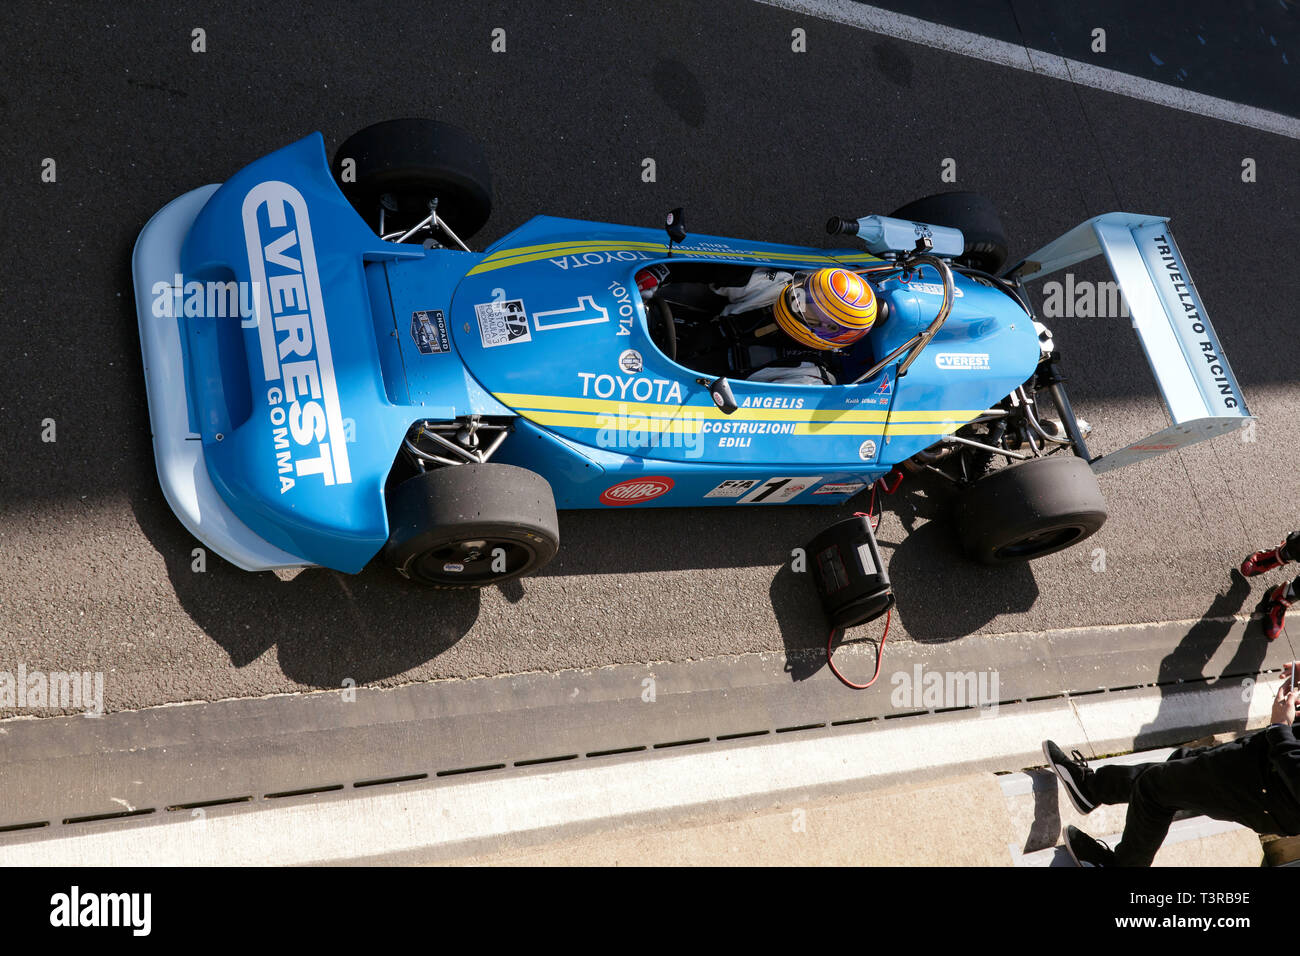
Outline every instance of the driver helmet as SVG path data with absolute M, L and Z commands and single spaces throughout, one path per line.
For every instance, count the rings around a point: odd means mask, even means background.
M 802 346 L 820 350 L 833 350 L 849 346 L 865 337 L 872 327 L 877 315 L 877 301 L 870 284 L 857 273 L 841 268 L 822 268 L 798 277 L 784 289 L 774 305 L 774 317 L 779 327 L 791 338 Z

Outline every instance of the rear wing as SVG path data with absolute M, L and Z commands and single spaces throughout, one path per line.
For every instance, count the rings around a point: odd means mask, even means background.
M 1094 471 L 1105 471 L 1179 449 L 1242 427 L 1244 421 L 1253 420 L 1165 218 L 1125 213 L 1110 213 L 1087 220 L 1031 255 L 1007 273 L 1023 281 L 1037 279 L 1103 253 L 1121 291 L 1172 423 L 1169 427 L 1091 462 Z

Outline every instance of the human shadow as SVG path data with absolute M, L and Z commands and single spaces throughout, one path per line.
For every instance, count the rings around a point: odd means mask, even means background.
M 1207 675 L 1204 670 L 1230 633 L 1235 622 L 1234 617 L 1245 604 L 1251 593 L 1250 584 L 1234 569 L 1228 590 L 1216 595 L 1206 610 L 1173 649 L 1161 661 L 1155 677 L 1161 696 L 1157 715 L 1135 735 L 1134 750 L 1141 750 L 1183 742 L 1171 740 L 1162 719 L 1174 704 L 1174 698 L 1193 689 L 1213 688 L 1223 683 L 1256 678 L 1268 653 L 1269 641 L 1256 621 L 1250 622 L 1232 655 L 1218 675 Z M 1246 730 L 1249 714 L 1249 695 L 1244 695 L 1238 714 L 1225 723 L 1220 722 L 1206 732 L 1221 733 L 1240 733 Z
M 1172 650 L 1162 658 L 1155 677 L 1161 695 L 1156 717 L 1140 728 L 1134 739 L 1133 750 L 1140 751 L 1185 743 L 1166 728 L 1164 719 L 1177 704 L 1177 696 L 1214 687 L 1220 683 L 1254 679 L 1260 670 L 1270 643 L 1256 622 L 1250 622 L 1232 655 L 1219 674 L 1207 677 L 1204 670 L 1234 628 L 1235 616 L 1244 605 L 1251 592 L 1248 582 L 1234 569 L 1229 589 L 1215 596 L 1201 616 Z M 1023 851 L 1027 853 L 1054 845 L 1060 831 L 1059 793 L 1053 772 L 1035 770 L 1034 819 Z M 1212 733 L 1241 733 L 1246 729 L 1249 715 L 1249 695 L 1244 695 L 1239 714 L 1206 730 Z

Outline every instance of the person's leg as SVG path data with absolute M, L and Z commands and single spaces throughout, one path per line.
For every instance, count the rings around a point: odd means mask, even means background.
M 1177 811 L 1176 798 L 1169 785 L 1158 772 L 1162 767 L 1152 766 L 1133 782 L 1123 834 L 1114 851 L 1114 865 L 1134 867 L 1150 866 L 1167 833 Z
M 1093 771 L 1090 780 L 1090 791 L 1097 803 L 1111 805 L 1129 803 L 1136 782 L 1144 771 L 1158 764 L 1141 763 L 1139 764 L 1108 764 Z
M 1177 810 L 1161 803 L 1164 795 L 1157 779 L 1151 777 L 1152 772 L 1162 770 L 1170 760 L 1188 759 L 1185 755 L 1202 753 L 1214 748 L 1199 748 L 1189 751 L 1181 749 L 1174 751 L 1165 763 L 1111 764 L 1087 772 L 1084 790 L 1095 804 L 1128 804 L 1129 808 L 1120 844 L 1113 850 L 1083 831 L 1071 826 L 1065 831 L 1065 846 L 1076 864 L 1098 866 L 1149 866 L 1166 834 Z
M 1284 542 L 1277 547 L 1255 552 L 1245 558 L 1240 566 L 1240 573 L 1247 578 L 1268 572 L 1290 561 L 1300 561 L 1300 530 L 1290 534 Z
M 1118 804 L 1127 802 L 1133 782 L 1142 769 L 1151 765 L 1108 765 L 1095 770 L 1089 767 L 1086 759 L 1076 750 L 1067 756 L 1054 741 L 1046 740 L 1043 744 L 1043 751 L 1049 768 L 1057 774 L 1061 787 L 1077 811 L 1083 814 L 1089 813 L 1099 804 Z
M 1278 585 L 1267 592 L 1258 609 L 1262 617 L 1262 626 L 1267 639 L 1274 640 L 1281 634 L 1284 627 L 1287 609 L 1295 602 L 1300 592 L 1300 576 L 1297 576 L 1293 581 Z
M 1149 866 L 1165 837 L 1176 813 L 1182 811 L 1240 823 L 1259 832 L 1269 832 L 1273 829 L 1256 757 L 1247 747 L 1249 736 L 1213 747 L 1175 751 L 1165 763 L 1145 765 L 1132 784 L 1127 817 L 1121 840 L 1115 849 L 1115 866 Z
M 1087 814 L 1098 804 L 1114 805 L 1128 803 L 1133 784 L 1142 772 L 1157 763 L 1121 764 L 1109 764 L 1094 770 L 1076 749 L 1068 757 L 1055 742 L 1048 740 L 1043 742 L 1043 749 L 1049 768 L 1055 772 L 1071 801 L 1079 812 Z M 1172 752 L 1167 761 L 1211 749 L 1207 747 L 1189 751 L 1181 748 Z

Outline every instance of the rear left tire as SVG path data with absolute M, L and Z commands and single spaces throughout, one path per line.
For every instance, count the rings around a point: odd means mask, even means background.
M 954 518 L 965 550 L 972 558 L 986 564 L 997 565 L 1034 560 L 1078 543 L 1100 530 L 1109 515 L 1097 480 L 1088 463 L 1073 455 L 1061 454 L 1035 459 L 991 473 L 965 489 L 954 503 Z

